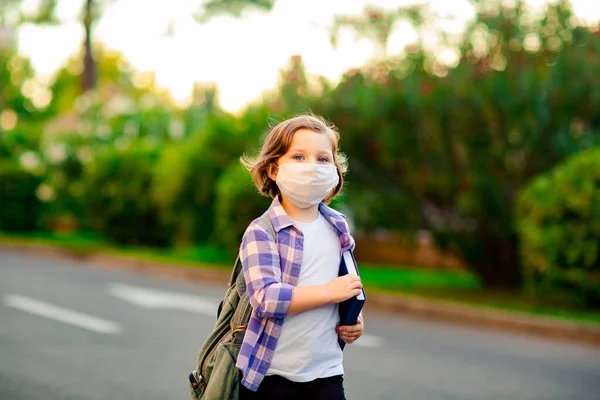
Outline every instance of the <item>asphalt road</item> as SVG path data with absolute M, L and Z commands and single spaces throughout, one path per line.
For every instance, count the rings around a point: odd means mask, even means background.
M 223 293 L 224 288 L 132 274 L 112 269 L 96 268 L 62 260 L 52 260 L 0 252 L 0 400 L 76 400 L 125 399 L 164 400 L 189 398 L 187 375 L 195 366 L 198 349 L 214 323 L 216 305 Z M 365 315 L 367 335 L 345 350 L 345 385 L 348 399 L 464 400 L 468 399 L 535 400 L 600 399 L 600 349 L 521 336 L 446 325 L 371 313 Z

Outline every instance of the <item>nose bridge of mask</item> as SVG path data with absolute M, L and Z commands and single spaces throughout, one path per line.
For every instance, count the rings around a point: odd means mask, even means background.
M 331 165 L 324 165 L 304 163 L 287 163 L 281 165 L 278 176 L 283 173 L 282 179 L 289 179 L 298 182 L 302 182 L 305 184 L 327 184 L 333 180 L 339 180 L 335 166 Z
M 280 166 L 280 172 L 283 172 L 286 178 L 295 180 L 310 181 L 314 180 L 316 177 L 316 170 L 315 165 L 309 164 L 291 163 L 287 163 Z
M 321 174 L 318 172 L 320 171 L 317 164 L 301 164 L 304 166 L 299 170 L 301 176 L 306 180 L 311 183 L 319 183 L 319 182 L 322 178 Z

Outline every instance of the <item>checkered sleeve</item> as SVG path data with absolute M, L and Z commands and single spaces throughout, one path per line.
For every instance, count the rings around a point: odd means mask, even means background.
M 258 220 L 254 221 L 247 229 L 242 240 L 240 254 L 250 302 L 259 317 L 284 318 L 289 308 L 293 293 L 293 286 L 282 282 L 281 274 L 280 258 L 276 242 Z

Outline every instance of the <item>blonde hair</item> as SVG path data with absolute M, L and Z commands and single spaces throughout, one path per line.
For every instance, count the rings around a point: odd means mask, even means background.
M 303 114 L 298 116 L 285 120 L 272 127 L 268 133 L 262 148 L 258 156 L 254 157 L 243 155 L 240 160 L 243 166 L 249 171 L 260 194 L 273 198 L 280 193 L 275 181 L 270 178 L 269 174 L 277 164 L 278 159 L 288 152 L 295 133 L 300 130 L 307 129 L 315 132 L 330 135 L 332 145 L 333 161 L 337 169 L 339 180 L 338 185 L 325 197 L 324 202 L 329 203 L 342 190 L 344 183 L 343 175 L 347 170 L 347 158 L 337 150 L 340 136 L 335 126 L 318 115 L 310 114 Z

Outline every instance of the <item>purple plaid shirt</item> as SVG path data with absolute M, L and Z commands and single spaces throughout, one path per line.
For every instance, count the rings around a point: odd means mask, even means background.
M 254 220 L 247 229 L 241 242 L 240 255 L 249 297 L 253 310 L 236 364 L 243 374 L 242 385 L 253 391 L 257 390 L 269 367 L 280 335 L 283 322 L 290 305 L 294 287 L 297 283 L 303 254 L 303 235 L 286 213 L 277 196 L 267 211 L 277 236 L 273 238 L 261 220 Z M 349 229 L 344 216 L 338 212 L 321 203 L 318 210 L 334 228 L 340 240 L 342 252 L 354 248 L 354 240 L 349 233 Z

